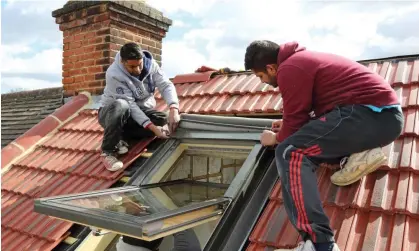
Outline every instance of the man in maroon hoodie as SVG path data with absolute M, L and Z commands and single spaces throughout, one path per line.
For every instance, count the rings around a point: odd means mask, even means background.
M 336 163 L 347 160 L 343 168 L 330 178 L 334 184 L 344 186 L 355 182 L 376 169 L 387 159 L 380 149 L 395 140 L 401 133 L 404 122 L 403 116 L 396 93 L 382 77 L 361 64 L 337 55 L 306 50 L 295 42 L 278 45 L 272 41 L 253 41 L 247 48 L 245 56 L 245 68 L 252 71 L 264 82 L 274 87 L 278 87 L 283 99 L 283 119 L 273 123 L 272 130 L 265 130 L 261 136 L 261 143 L 266 146 L 276 145 L 276 161 L 280 177 L 285 208 L 292 223 L 302 236 L 304 241 L 294 250 L 324 251 L 340 250 L 334 242 L 334 236 L 327 217 L 323 210 L 318 189 L 315 171 L 320 163 Z

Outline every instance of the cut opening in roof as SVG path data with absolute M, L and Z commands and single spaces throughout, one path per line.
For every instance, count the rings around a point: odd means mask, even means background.
M 182 179 L 187 179 L 196 181 L 209 182 L 224 184 L 230 184 L 249 154 L 251 149 L 208 148 L 198 147 L 191 147 L 183 152 L 176 163 L 172 166 L 162 179 L 162 181 L 168 181 Z
M 149 160 L 140 168 L 126 187 L 72 195 L 38 199 L 35 203 L 35 211 L 76 223 L 134 238 L 149 241 L 163 238 L 163 243 L 160 250 L 171 250 L 170 245 L 165 247 L 166 239 L 172 239 L 172 234 L 189 229 L 193 229 L 203 249 L 209 243 L 214 231 L 218 232 L 224 215 L 230 215 L 232 211 L 239 210 L 233 202 L 247 189 L 249 182 L 255 174 L 255 170 L 260 164 L 259 160 L 263 151 L 262 147 L 249 130 L 258 131 L 255 124 L 249 124 L 251 128 L 231 127 L 232 121 L 227 125 L 218 121 L 213 122 L 202 130 L 202 123 L 187 123 L 185 119 L 180 125 L 179 132 L 153 153 Z
M 201 143 L 209 141 L 204 140 L 200 143 L 188 142 L 180 142 L 177 147 L 165 154 L 167 158 L 162 164 L 155 167 L 156 171 L 144 185 L 113 189 L 81 194 L 42 199 L 36 203 L 41 212 L 76 223 L 117 233 L 123 235 L 148 241 L 159 239 L 187 229 L 193 228 L 203 248 L 211 236 L 229 204 L 234 198 L 235 190 L 239 189 L 237 183 L 243 183 L 243 179 L 236 181 L 236 186 L 231 187 L 239 173 L 245 174 L 251 172 L 249 164 L 255 162 L 255 154 L 260 151 L 260 147 L 255 147 L 255 142 L 245 142 L 239 141 L 227 144 L 221 140 L 217 144 Z
M 233 198 L 226 195 L 230 185 L 248 158 L 255 159 L 254 145 L 222 145 L 181 143 L 169 153 L 169 157 L 158 169 L 146 185 L 112 189 L 96 192 L 47 199 L 38 203 L 52 215 L 61 218 L 77 223 L 107 230 L 131 237 L 150 241 L 211 222 L 205 226 L 205 230 L 195 231 L 199 239 L 207 241 L 216 227 L 218 221 Z M 57 210 L 47 210 L 56 207 Z
M 225 184 L 230 184 L 249 154 L 253 147 L 249 145 L 218 145 L 218 146 L 207 144 L 192 144 L 182 143 L 174 150 L 172 154 L 153 176 L 150 181 L 150 183 L 182 179 L 195 180 L 195 181 L 210 182 Z

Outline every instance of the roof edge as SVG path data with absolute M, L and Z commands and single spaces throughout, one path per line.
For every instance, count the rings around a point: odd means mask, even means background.
M 47 136 L 55 132 L 64 124 L 73 118 L 80 111 L 91 102 L 91 95 L 87 92 L 81 92 L 79 95 L 66 104 L 57 109 L 55 112 L 49 115 L 37 124 L 9 144 L 1 150 L 1 173 L 7 172 L 10 169 L 11 165 L 25 156 L 29 153 L 39 144 L 48 138 Z
M 17 92 L 7 93 L 1 94 L 2 99 L 8 99 L 19 98 L 23 96 L 27 96 L 29 95 L 33 96 L 42 95 L 50 95 L 63 94 L 63 87 L 49 87 L 51 88 L 46 88 L 31 90 L 25 90 Z
M 408 55 L 404 55 L 388 57 L 373 59 L 358 60 L 357 62 L 362 63 L 370 63 L 386 61 L 396 61 L 415 60 L 419 60 L 419 54 L 410 54 Z
M 212 78 L 220 75 L 225 76 L 241 74 L 252 74 L 252 71 L 232 71 L 228 68 L 224 68 L 219 70 L 205 66 L 201 66 L 198 70 L 193 73 L 188 73 L 176 75 L 176 76 L 169 79 L 175 84 L 178 84 L 200 82 L 204 82 L 208 81 Z M 409 55 L 404 55 L 388 57 L 381 58 L 369 59 L 357 60 L 356 62 L 363 64 L 364 63 L 377 63 L 387 61 L 392 61 L 395 63 L 399 61 L 414 60 L 419 60 L 419 54 L 407 54 Z

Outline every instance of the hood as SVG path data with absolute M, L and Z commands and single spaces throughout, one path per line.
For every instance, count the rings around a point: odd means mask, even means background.
M 152 63 L 152 60 L 153 58 L 151 53 L 145 50 L 143 50 L 144 57 L 143 60 L 143 68 L 141 73 L 139 77 L 139 80 L 143 81 L 144 78 L 148 75 L 149 75 Z
M 287 42 L 289 43 L 281 44 L 280 46 L 278 58 L 278 62 L 277 63 L 278 65 L 285 61 L 287 59 L 292 55 L 298 52 L 306 50 L 306 48 L 301 46 L 296 42 Z
M 139 78 L 142 82 L 143 78 L 149 74 L 151 67 L 153 58 L 151 53 L 145 50 L 143 50 L 144 57 L 143 60 L 143 68 L 139 77 Z M 130 75 L 129 73 L 121 63 L 120 52 L 118 52 L 115 57 L 114 63 L 116 63 L 119 68 L 127 75 L 131 77 L 131 73 Z

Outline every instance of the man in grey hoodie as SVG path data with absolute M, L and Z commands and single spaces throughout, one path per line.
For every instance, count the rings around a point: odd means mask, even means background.
M 122 168 L 123 164 L 117 157 L 128 152 L 128 144 L 122 139 L 140 139 L 153 136 L 164 139 L 168 138 L 168 135 L 175 130 L 180 119 L 178 110 L 179 102 L 175 88 L 172 82 L 164 75 L 156 61 L 153 58 L 150 52 L 141 49 L 139 45 L 135 43 L 126 43 L 117 54 L 114 61 L 106 72 L 106 85 L 101 99 L 98 118 L 100 124 L 104 129 L 104 134 L 101 147 L 102 153 L 102 161 L 108 170 L 112 171 L 116 171 Z M 166 114 L 155 110 L 156 102 L 154 95 L 156 86 L 167 104 L 170 108 L 169 117 L 167 118 Z M 169 128 L 165 125 L 168 124 Z

